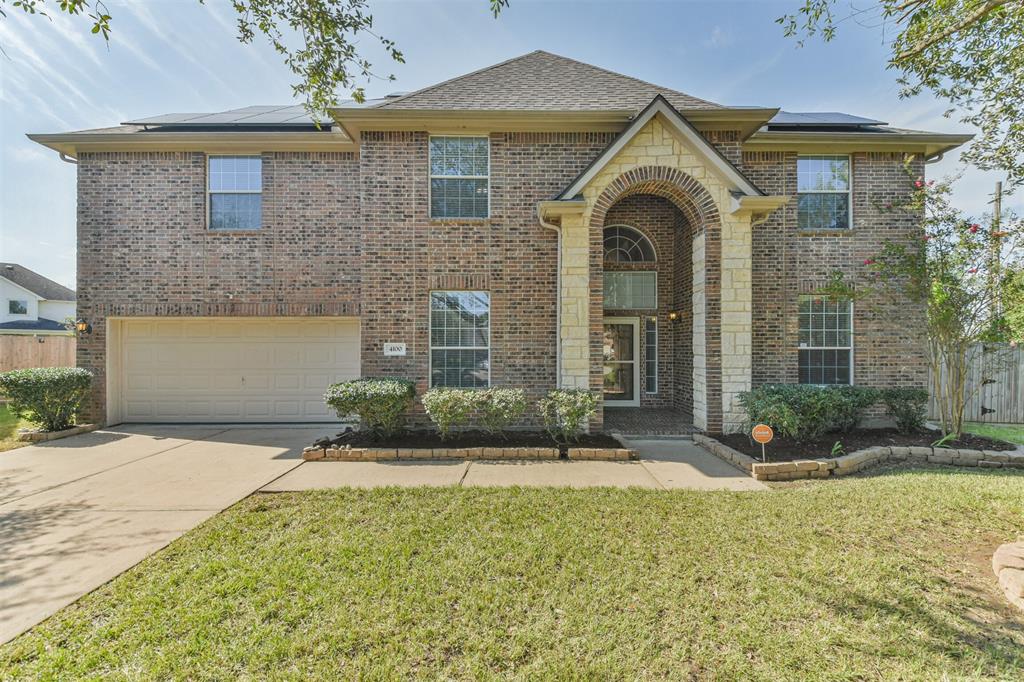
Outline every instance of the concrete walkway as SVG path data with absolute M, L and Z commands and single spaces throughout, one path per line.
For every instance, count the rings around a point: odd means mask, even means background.
M 95 432 L 0 454 L 0 642 L 7 641 L 126 570 L 193 527 L 301 464 L 301 447 L 323 433 L 323 427 L 261 427 L 139 426 Z
M 265 493 L 346 487 L 368 488 L 386 486 L 560 486 L 578 488 L 598 486 L 633 487 L 668 490 L 674 489 L 731 490 L 741 491 L 766 490 L 766 486 L 686 440 L 637 440 L 629 443 L 642 456 L 637 462 L 578 461 L 529 461 L 343 462 L 308 462 L 262 488 Z

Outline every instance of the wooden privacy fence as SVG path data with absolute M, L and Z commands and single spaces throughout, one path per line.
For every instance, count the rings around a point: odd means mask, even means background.
M 978 344 L 968 352 L 968 369 L 966 383 L 966 392 L 969 397 L 965 406 L 965 420 L 978 422 L 1024 424 L 1024 347 L 1011 348 L 1006 345 L 991 345 L 985 348 Z M 930 378 L 930 395 L 929 414 L 932 419 L 939 419 L 938 405 L 935 394 L 934 378 Z
M 0 371 L 34 367 L 70 367 L 76 365 L 76 337 L 68 335 L 22 335 L 0 334 Z

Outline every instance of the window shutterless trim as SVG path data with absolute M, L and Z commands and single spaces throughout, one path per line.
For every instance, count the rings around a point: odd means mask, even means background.
M 243 153 L 239 152 L 229 153 L 205 153 L 205 174 L 206 232 L 244 232 L 261 230 L 263 226 L 262 201 L 261 199 L 260 225 L 254 228 L 221 229 L 212 227 L 212 207 L 211 194 L 263 194 L 263 187 L 262 174 L 263 170 L 262 157 L 262 152 Z M 260 190 L 211 190 L 211 183 L 210 162 L 212 158 L 255 158 L 260 159 Z
M 659 391 L 659 378 L 658 373 L 659 363 L 658 356 L 659 350 L 658 325 L 657 316 L 644 317 L 644 339 L 644 392 L 648 395 L 656 395 Z M 654 390 L 649 390 L 650 383 L 653 378 Z M 651 334 L 654 338 L 654 344 L 649 343 Z M 651 349 L 655 353 L 651 356 Z M 650 371 L 653 365 L 653 372 Z
M 490 290 L 470 289 L 430 289 L 428 293 L 427 305 L 428 305 L 428 388 L 436 388 L 433 379 L 433 350 L 487 350 L 487 388 L 492 387 L 492 352 L 493 340 L 491 334 L 491 316 L 492 300 Z M 435 346 L 432 341 L 433 329 L 433 313 L 432 302 L 434 293 L 474 293 L 487 295 L 487 332 L 488 346 Z M 467 388 L 465 387 L 451 387 L 455 388 Z
M 428 152 L 427 156 L 428 166 L 428 213 L 430 220 L 436 221 L 455 220 L 486 220 L 490 218 L 492 213 L 491 198 L 490 175 L 491 168 L 490 159 L 491 149 L 489 135 L 473 134 L 437 134 L 428 136 Z M 487 146 L 487 175 L 436 175 L 432 173 L 431 152 L 431 141 L 438 138 L 461 138 L 486 140 Z M 485 216 L 437 216 L 433 215 L 432 187 L 434 179 L 454 179 L 487 180 L 487 211 Z
M 854 336 L 854 308 L 852 300 L 847 299 L 847 303 L 849 308 L 849 344 L 845 346 L 820 346 L 800 345 L 799 340 L 800 329 L 799 324 L 799 305 L 803 300 L 814 299 L 816 296 L 803 294 L 798 298 L 798 327 L 797 338 L 798 342 L 797 349 L 798 353 L 797 368 L 799 374 L 799 351 L 806 350 L 810 351 L 819 350 L 844 350 L 849 351 L 849 384 L 805 384 L 808 385 L 855 385 L 855 359 Z
M 799 199 L 797 199 L 797 228 L 805 232 L 819 231 L 849 230 L 853 228 L 853 157 L 849 154 L 797 154 L 797 164 L 798 186 L 799 188 L 799 163 L 801 159 L 808 159 L 845 158 L 847 162 L 848 178 L 846 191 L 830 190 L 802 190 L 798 188 L 796 192 L 797 196 L 802 195 L 820 194 L 837 195 L 846 194 L 848 198 L 847 209 L 847 227 L 832 228 L 826 227 L 799 228 Z

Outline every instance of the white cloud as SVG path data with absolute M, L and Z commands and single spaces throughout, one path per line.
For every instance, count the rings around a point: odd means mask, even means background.
M 703 41 L 703 46 L 717 49 L 728 47 L 734 44 L 734 37 L 732 33 L 724 29 L 716 24 L 713 28 L 708 38 Z

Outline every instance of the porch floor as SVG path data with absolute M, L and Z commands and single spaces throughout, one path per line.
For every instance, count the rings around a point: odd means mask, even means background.
M 699 431 L 692 425 L 692 417 L 690 413 L 672 408 L 617 407 L 604 407 L 604 431 L 636 436 L 641 435 L 688 435 Z

